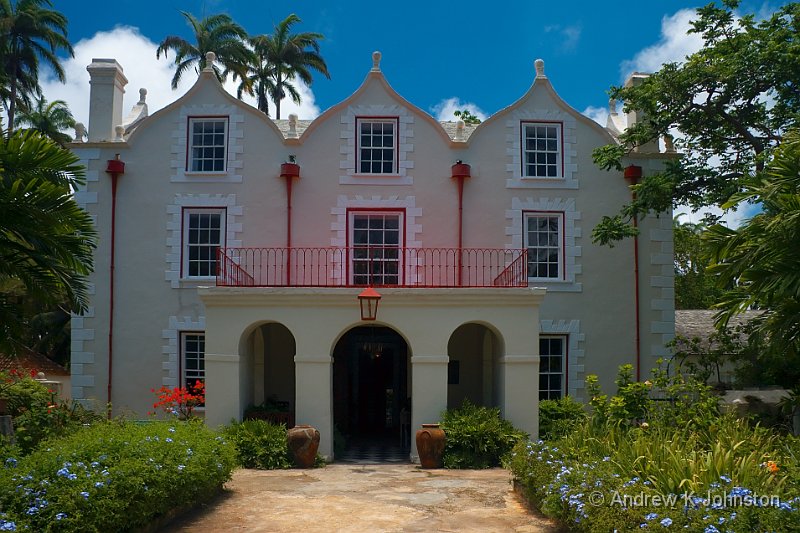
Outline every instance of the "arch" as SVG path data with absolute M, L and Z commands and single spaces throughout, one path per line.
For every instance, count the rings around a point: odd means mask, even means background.
M 276 422 L 286 423 L 289 427 L 293 427 L 296 401 L 296 382 L 295 371 L 296 339 L 290 329 L 280 322 L 266 320 L 254 323 L 247 327 L 242 334 L 239 345 L 239 353 L 244 370 L 243 375 L 246 381 L 241 384 L 246 416 L 249 407 L 256 408 L 251 410 L 251 416 L 261 416 Z
M 409 338 L 399 329 L 390 323 L 377 320 L 367 323 L 360 321 L 353 322 L 344 327 L 338 335 L 334 339 L 330 348 L 330 352 L 332 355 L 337 345 L 343 337 L 355 328 L 368 326 L 379 327 L 384 327 L 390 329 L 402 338 L 406 345 L 410 356 L 412 352 L 411 344 Z
M 447 405 L 448 409 L 458 408 L 466 399 L 478 406 L 496 407 L 501 405 L 502 377 L 500 362 L 504 354 L 504 342 L 499 330 L 488 322 L 480 321 L 470 321 L 460 325 L 452 332 L 448 341 L 448 372 Z
M 376 445 L 387 452 L 399 455 L 410 447 L 411 369 L 409 345 L 404 335 L 388 324 L 359 322 L 349 327 L 338 336 L 331 351 L 333 362 L 333 384 L 332 397 L 335 455 L 347 457 L 357 447 Z M 407 450 L 403 458 L 409 457 Z

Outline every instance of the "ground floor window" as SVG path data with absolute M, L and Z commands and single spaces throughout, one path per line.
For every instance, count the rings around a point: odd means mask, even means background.
M 183 359 L 182 386 L 194 386 L 197 381 L 205 383 L 205 367 L 204 363 L 205 341 L 205 337 L 204 333 L 196 332 L 186 332 L 182 334 L 182 353 Z
M 562 336 L 540 336 L 539 342 L 540 364 L 539 387 L 539 400 L 559 399 L 564 395 L 564 391 L 566 359 L 566 337 Z

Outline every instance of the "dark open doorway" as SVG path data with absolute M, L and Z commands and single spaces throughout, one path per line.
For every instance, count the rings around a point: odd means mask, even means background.
M 376 462 L 388 456 L 396 457 L 400 451 L 407 450 L 410 443 L 408 425 L 410 421 L 409 388 L 409 358 L 407 344 L 399 334 L 390 328 L 381 326 L 359 326 L 348 331 L 337 344 L 334 350 L 334 369 L 333 374 L 335 442 L 337 458 L 369 453 L 380 454 L 374 458 Z M 407 458 L 407 452 L 399 456 Z

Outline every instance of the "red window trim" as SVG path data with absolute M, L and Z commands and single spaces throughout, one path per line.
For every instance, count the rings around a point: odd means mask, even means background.
M 399 116 L 355 116 L 355 139 L 354 162 L 354 175 L 374 177 L 396 177 L 400 174 L 399 163 Z M 393 120 L 395 124 L 394 145 L 394 168 L 395 172 L 391 173 L 364 173 L 360 172 L 359 158 L 360 152 L 360 140 L 359 121 L 364 120 L 376 120 L 380 121 Z
M 566 232 L 566 220 L 565 211 L 541 210 L 523 210 L 522 223 L 522 230 L 523 234 L 522 244 L 524 249 L 528 249 L 527 240 L 527 233 L 526 220 L 529 215 L 535 215 L 539 214 L 550 215 L 559 215 L 561 218 L 561 263 L 562 267 L 560 277 L 556 278 L 531 278 L 529 275 L 529 279 L 534 279 L 538 282 L 543 282 L 548 280 L 567 281 L 566 248 L 565 234 Z
M 187 117 L 186 126 L 186 136 L 185 173 L 196 174 L 209 174 L 209 172 L 197 171 L 192 171 L 188 168 L 189 166 L 191 145 L 190 138 L 190 125 L 192 120 L 199 119 L 224 119 L 226 123 L 225 130 L 225 170 L 221 172 L 216 171 L 212 174 L 220 174 L 228 172 L 229 137 L 230 129 L 230 117 L 227 115 L 193 115 Z
M 394 213 L 402 216 L 402 224 L 400 228 L 402 231 L 402 241 L 399 245 L 400 249 L 401 258 L 405 259 L 403 254 L 406 247 L 406 208 L 402 207 L 393 208 L 379 207 L 375 208 L 365 207 L 358 207 L 356 208 L 346 208 L 346 249 L 350 250 L 351 244 L 350 239 L 352 227 L 351 226 L 351 213 L 379 214 L 388 213 Z M 348 251 L 345 271 L 348 285 L 352 282 L 350 269 L 352 260 Z M 401 260 L 401 267 L 399 279 L 399 286 L 405 285 L 406 277 L 405 264 L 405 260 Z
M 225 246 L 220 247 L 225 248 L 227 244 L 227 206 L 181 206 L 181 213 L 180 246 L 180 275 L 179 279 L 201 279 L 196 277 L 188 278 L 184 278 L 184 268 L 185 264 L 184 260 L 184 256 L 186 249 L 185 235 L 186 213 L 187 210 L 198 211 L 204 210 L 215 211 L 222 211 L 222 214 L 224 222 L 224 231 L 221 235 L 225 242 Z
M 565 156 L 564 151 L 564 121 L 538 120 L 522 120 L 520 124 L 520 176 L 524 179 L 540 179 L 549 180 L 564 179 L 564 160 Z M 559 137 L 560 145 L 560 175 L 555 177 L 527 176 L 525 172 L 524 143 L 525 138 L 524 133 L 525 125 L 529 124 L 556 124 L 560 126 L 560 133 Z

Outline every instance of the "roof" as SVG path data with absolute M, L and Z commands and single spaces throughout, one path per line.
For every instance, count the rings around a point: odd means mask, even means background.
M 42 355 L 37 353 L 28 351 L 14 356 L 6 354 L 0 354 L 0 371 L 6 371 L 14 369 L 27 373 L 33 371 L 40 372 L 44 372 L 46 377 L 55 376 L 69 376 L 70 372 L 57 363 Z
M 704 339 L 709 339 L 717 330 L 714 323 L 716 315 L 720 312 L 716 310 L 675 310 L 675 335 L 689 339 L 697 338 Z M 762 311 L 745 311 L 744 313 L 734 316 L 729 323 L 729 327 L 735 327 L 746 323 L 760 314 Z

